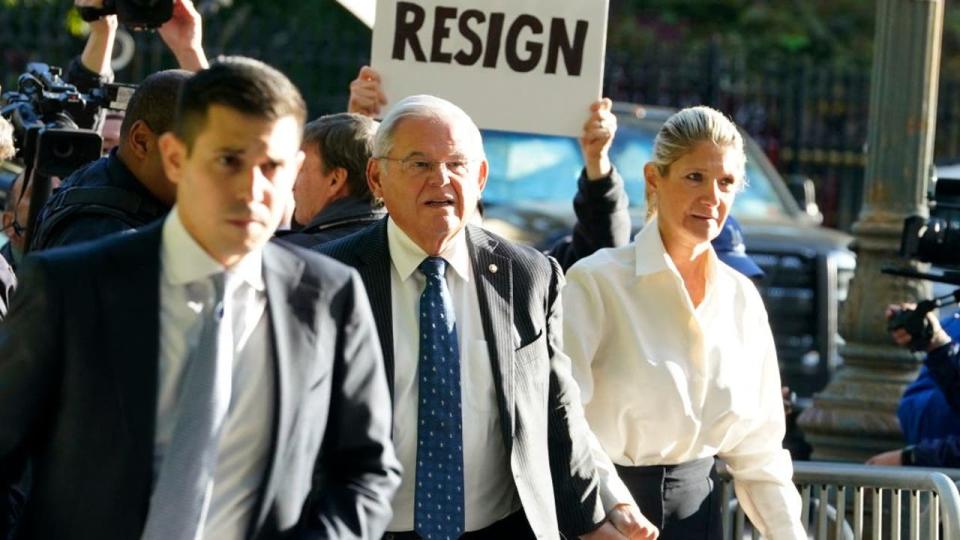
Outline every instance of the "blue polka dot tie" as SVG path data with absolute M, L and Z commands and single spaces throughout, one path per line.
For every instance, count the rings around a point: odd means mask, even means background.
M 464 503 L 461 398 L 459 350 L 453 306 L 445 280 L 446 261 L 439 257 L 428 257 L 418 267 L 426 277 L 426 285 L 420 298 L 419 393 L 417 458 L 415 500 L 415 529 L 424 540 L 455 540 L 464 532 Z

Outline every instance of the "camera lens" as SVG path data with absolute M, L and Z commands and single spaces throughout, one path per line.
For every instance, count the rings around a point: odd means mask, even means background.
M 51 152 L 53 156 L 59 159 L 68 160 L 72 158 L 75 153 L 75 149 L 73 143 L 66 139 L 59 139 L 53 146 L 52 144 Z

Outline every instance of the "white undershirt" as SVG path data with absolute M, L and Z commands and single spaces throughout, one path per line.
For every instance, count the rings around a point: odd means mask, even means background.
M 719 261 L 711 249 L 706 294 L 699 306 L 694 307 L 677 270 L 664 247 L 655 219 L 627 246 L 600 251 L 574 265 L 568 272 L 564 291 L 564 348 L 572 360 L 574 375 L 580 385 L 588 422 L 614 463 L 625 465 L 677 464 L 717 454 L 728 463 L 733 474 L 738 498 L 753 522 L 770 538 L 806 538 L 799 520 L 800 498 L 791 481 L 792 467 L 789 454 L 781 448 L 785 425 L 776 352 L 764 305 L 755 287 L 748 279 Z
M 460 346 L 465 506 L 465 526 L 467 531 L 482 529 L 521 508 L 510 470 L 502 435 L 493 374 L 482 325 L 476 289 L 465 236 L 462 231 L 441 255 L 448 263 L 446 282 L 455 307 L 457 333 Z M 418 407 L 419 301 L 426 280 L 417 267 L 428 255 L 389 219 L 387 233 L 391 260 L 392 314 L 394 345 L 394 417 L 393 442 L 405 472 L 393 503 L 394 516 L 388 528 L 390 532 L 414 530 L 414 518 Z
M 231 400 L 224 429 L 219 444 L 213 494 L 201 539 L 240 539 L 245 537 L 257 502 L 268 459 L 274 408 L 273 343 L 266 309 L 267 300 L 262 273 L 262 252 L 256 250 L 227 272 L 227 291 L 231 291 L 233 332 L 237 352 L 233 369 Z M 189 352 L 199 341 L 200 328 L 198 316 L 201 307 L 188 300 L 185 284 L 225 270 L 205 252 L 184 228 L 175 207 L 165 220 L 162 233 L 160 290 L 160 332 L 157 417 L 154 451 L 154 477 L 158 472 L 176 424 L 178 395 Z

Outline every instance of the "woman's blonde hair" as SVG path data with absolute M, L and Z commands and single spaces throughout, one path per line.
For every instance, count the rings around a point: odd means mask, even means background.
M 670 116 L 659 130 L 654 142 L 652 162 L 661 176 L 667 176 L 671 164 L 689 152 L 700 142 L 709 141 L 719 146 L 734 149 L 741 158 L 742 170 L 745 170 L 746 159 L 743 138 L 734 123 L 721 112 L 706 106 L 696 106 L 683 109 Z M 656 192 L 647 184 L 645 192 L 647 208 L 645 222 L 649 223 L 655 216 L 657 212 Z M 741 174 L 742 187 L 746 185 L 745 174 Z
M 744 166 L 746 162 L 743 138 L 734 123 L 721 112 L 706 106 L 696 106 L 683 109 L 670 116 L 660 129 L 654 141 L 652 162 L 656 165 L 661 175 L 666 176 L 672 163 L 689 152 L 700 142 L 709 141 L 719 146 L 732 148 L 741 154 Z

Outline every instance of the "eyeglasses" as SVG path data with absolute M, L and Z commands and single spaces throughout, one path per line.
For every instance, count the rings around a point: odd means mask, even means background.
M 447 173 L 452 176 L 458 177 L 462 177 L 470 172 L 472 164 L 478 160 L 463 159 L 436 161 L 422 159 L 418 157 L 398 158 L 394 158 L 383 156 L 374 159 L 398 162 L 403 173 L 408 175 L 421 177 L 435 174 L 441 166 L 446 169 Z

